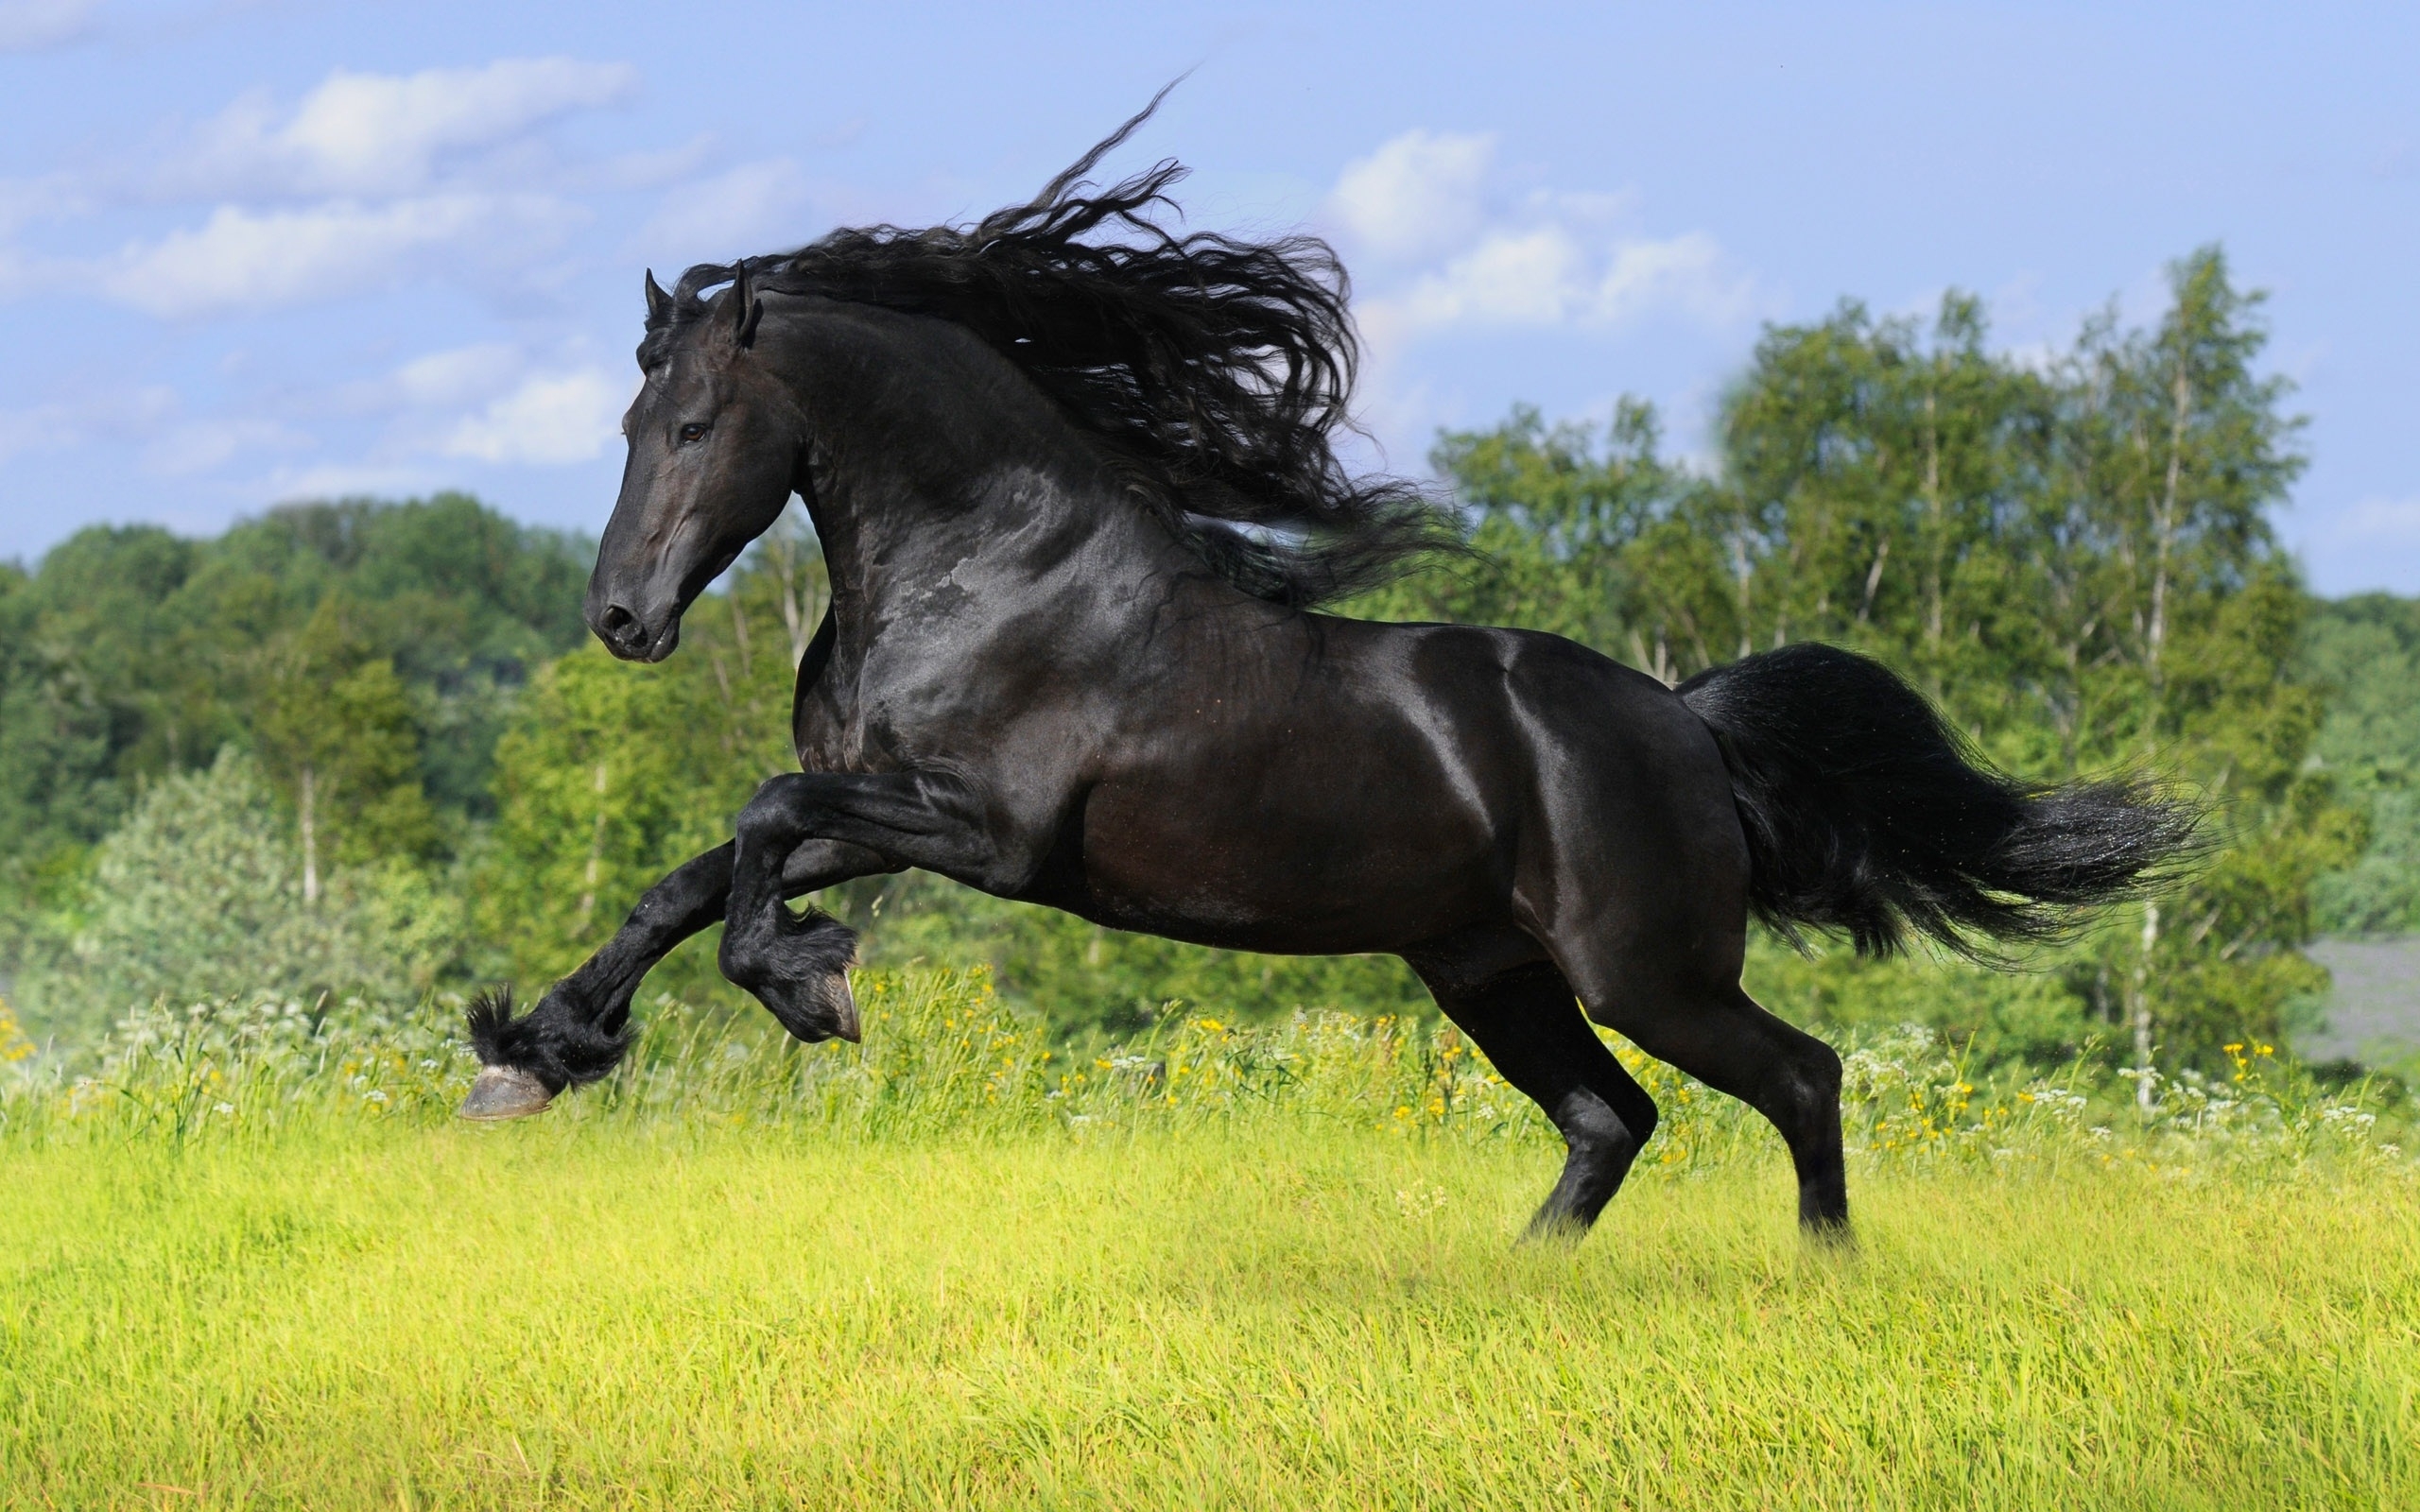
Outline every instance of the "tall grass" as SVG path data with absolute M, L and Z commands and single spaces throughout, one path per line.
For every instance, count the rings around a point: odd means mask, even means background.
M 1447 1032 L 1322 1016 L 1251 1034 L 1206 1017 L 1073 1063 L 999 1005 L 980 977 L 928 973 L 863 980 L 866 1046 L 807 1049 L 724 1022 L 667 1013 L 627 1071 L 532 1123 L 475 1130 L 448 1116 L 468 1074 L 441 1006 L 401 1016 L 235 1002 L 130 1022 L 93 1077 L 21 1080 L 0 1109 L 0 1504 L 233 1506 L 2372 1506 L 2420 1505 L 2420 1188 L 2402 1135 L 2361 1099 L 2310 1086 L 2246 1045 L 2234 1079 L 2160 1086 L 2151 1120 L 2086 1075 L 1978 1086 L 1929 1036 L 1898 1034 L 1849 1053 L 1859 1250 L 1842 1257 L 1802 1249 L 1779 1143 L 1754 1118 L 1676 1079 L 1655 1089 L 1673 1119 L 1597 1234 L 1579 1247 L 1510 1244 L 1560 1154 L 1540 1122 Z

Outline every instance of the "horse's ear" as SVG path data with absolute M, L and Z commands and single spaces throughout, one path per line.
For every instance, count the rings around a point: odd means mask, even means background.
M 734 333 L 737 348 L 752 348 L 763 311 L 762 300 L 755 296 L 747 263 L 739 263 L 728 298 L 734 310 Z
M 658 285 L 649 268 L 646 275 L 645 285 L 647 307 L 646 328 L 650 331 L 660 329 L 670 320 L 674 307 L 674 299 Z

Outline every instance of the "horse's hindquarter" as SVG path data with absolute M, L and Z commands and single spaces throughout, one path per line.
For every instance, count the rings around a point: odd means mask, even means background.
M 1312 617 L 1213 646 L 1206 655 L 1186 659 L 1125 718 L 1085 796 L 1080 816 L 1082 895 L 1073 905 L 1103 922 L 1233 947 L 1301 954 L 1395 950 L 1451 930 L 1507 919 L 1513 863 L 1531 773 L 1493 633 L 1454 627 L 1396 627 Z

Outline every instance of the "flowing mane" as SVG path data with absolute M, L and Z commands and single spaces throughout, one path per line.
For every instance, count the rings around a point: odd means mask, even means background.
M 703 315 L 703 292 L 746 271 L 759 292 L 828 297 L 937 317 L 968 327 L 1023 370 L 1132 477 L 1135 496 L 1163 518 L 1217 575 L 1258 598 L 1305 608 L 1372 586 L 1453 542 L 1447 516 L 1414 484 L 1393 477 L 1352 477 L 1335 454 L 1358 360 L 1344 268 L 1327 243 L 1305 234 L 1254 242 L 1201 231 L 1179 236 L 1158 221 L 1160 209 L 1182 215 L 1168 192 L 1188 171 L 1171 159 L 1102 190 L 1083 177 L 1157 109 L 1157 98 L 1023 204 L 1003 209 L 970 226 L 840 228 L 797 251 L 689 267 L 678 282 L 670 317 L 639 349 L 643 365 L 654 360 L 678 327 Z

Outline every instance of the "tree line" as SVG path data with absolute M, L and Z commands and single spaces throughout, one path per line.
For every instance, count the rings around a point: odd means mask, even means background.
M 1943 962 L 1883 968 L 1758 943 L 1751 985 L 1801 1021 L 1912 1018 L 1964 1035 L 1988 1057 L 2044 1057 L 2092 1046 L 2121 1065 L 2213 1064 L 2238 1039 L 2277 1040 L 2325 984 L 2299 949 L 2321 926 L 2388 933 L 2420 923 L 2420 802 L 2407 792 L 2420 730 L 2402 682 L 2420 652 L 2416 606 L 2382 595 L 2328 606 L 2308 594 L 2269 524 L 2303 464 L 2284 383 L 2261 372 L 2259 304 L 2209 249 L 2174 266 L 2167 310 L 2143 330 L 2103 315 L 2048 357 L 1995 351 L 1980 301 L 1954 293 L 1924 322 L 1845 303 L 1821 321 L 1769 328 L 1719 405 L 1710 467 L 1668 458 L 1651 407 L 1626 400 L 1601 426 L 1518 410 L 1495 428 L 1441 436 L 1432 461 L 1460 506 L 1475 556 L 1368 594 L 1351 613 L 1528 626 L 1571 636 L 1669 681 L 1749 652 L 1813 638 L 1866 649 L 1917 681 L 1985 758 L 2031 782 L 2131 769 L 2202 795 L 2212 806 L 2209 856 L 2182 885 L 2004 977 Z M 296 506 L 198 543 L 148 529 L 85 531 L 28 573 L 0 574 L 0 833 L 7 833 L 5 944 L 29 1018 L 91 1030 L 130 992 L 191 990 L 205 973 L 190 962 L 130 971 L 170 937 L 288 988 L 415 990 L 510 976 L 533 988 L 579 960 L 662 870 L 718 840 L 757 780 L 786 767 L 790 672 L 824 606 L 822 563 L 795 512 L 693 610 L 681 655 L 656 668 L 621 665 L 585 640 L 577 616 L 587 542 L 522 527 L 451 494 L 423 503 Z M 913 875 L 853 883 L 835 898 L 880 959 L 994 960 L 1010 990 L 1070 1032 L 1127 1033 L 1176 998 L 1243 1018 L 1308 1005 L 1418 1014 L 1426 1001 L 1395 962 L 1226 955 L 1111 932 Z M 251 902 L 205 907 L 211 878 L 144 890 L 184 850 L 215 844 Z M 654 984 L 700 1004 L 728 1004 L 704 940 L 668 961 Z M 317 919 L 317 942 L 238 950 L 226 919 Z M 158 924 L 179 905 L 220 921 L 219 936 Z

